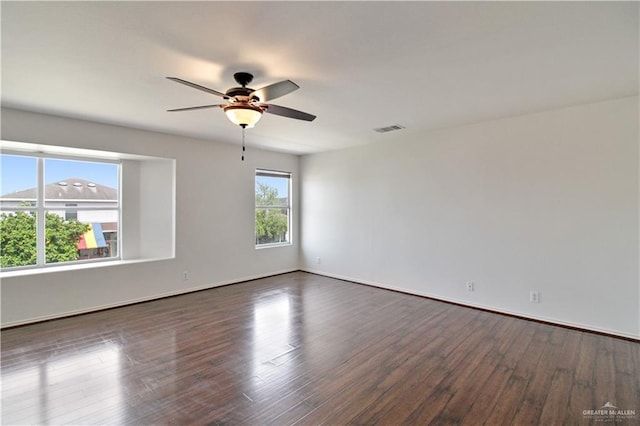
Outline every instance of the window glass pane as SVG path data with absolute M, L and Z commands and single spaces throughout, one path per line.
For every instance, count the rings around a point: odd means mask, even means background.
M 45 228 L 45 251 L 46 263 L 54 263 L 90 259 L 118 257 L 118 225 L 119 221 L 118 200 L 118 164 L 56 159 L 45 159 L 44 167 L 45 185 L 45 204 L 47 208 Z
M 76 207 L 79 205 L 76 203 L 65 203 L 66 210 L 64 212 L 64 216 L 66 220 L 78 219 L 78 214 L 77 209 L 73 209 L 72 207 Z
M 3 211 L 0 215 L 0 266 L 3 268 L 22 266 L 35 265 L 37 260 L 36 235 L 36 213 L 25 211 Z
M 50 206 L 62 206 L 66 204 L 81 203 L 78 207 L 93 207 L 102 206 L 117 207 L 118 195 L 118 164 L 56 159 L 45 159 L 44 167 L 45 195 L 45 205 Z
M 268 208 L 256 208 L 256 245 L 267 244 L 288 243 L 288 238 L 289 222 L 288 209 Z
M 51 210 L 46 212 L 45 227 L 45 251 L 46 263 L 53 263 L 102 258 L 112 258 L 118 256 L 118 214 L 117 210 L 111 211 L 77 211 L 78 219 L 66 219 L 64 211 Z M 90 220 L 93 214 L 98 214 L 103 222 Z M 104 213 L 110 213 L 112 217 L 107 219 Z M 107 222 L 103 220 L 112 220 Z
M 79 259 L 113 258 L 119 256 L 118 249 L 118 221 L 116 216 L 111 221 L 103 222 L 92 221 L 87 217 L 82 214 L 92 213 L 80 211 L 78 221 L 85 224 L 89 225 L 89 228 L 80 239 L 77 245 Z M 112 212 L 117 215 L 116 211 Z
M 289 183 L 290 179 L 286 177 L 258 176 L 257 174 L 256 179 L 256 206 L 278 206 L 289 207 Z
M 16 155 L 0 154 L 0 194 L 2 194 L 2 208 L 4 209 L 16 206 L 34 206 L 36 201 L 37 195 L 36 189 L 37 185 L 37 161 L 35 157 L 20 156 Z

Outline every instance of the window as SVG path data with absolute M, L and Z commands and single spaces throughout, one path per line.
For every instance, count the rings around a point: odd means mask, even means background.
M 255 183 L 255 237 L 256 247 L 290 244 L 291 240 L 291 173 L 285 172 L 262 170 L 256 170 Z
M 65 212 L 65 220 L 67 220 L 78 219 L 77 210 L 71 209 L 67 209 Z M 66 203 L 65 206 L 68 207 L 77 207 L 77 203 Z
M 119 258 L 119 226 L 121 213 L 119 198 L 120 163 L 93 160 L 4 153 L 0 155 L 1 174 L 0 193 L 0 266 L 3 270 L 19 267 L 36 267 L 73 261 Z

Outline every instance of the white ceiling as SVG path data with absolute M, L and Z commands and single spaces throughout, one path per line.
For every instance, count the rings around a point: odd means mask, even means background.
M 407 134 L 618 97 L 638 94 L 639 30 L 639 2 L 14 2 L 2 1 L 2 102 L 5 106 L 239 144 L 241 130 L 229 122 L 220 108 L 168 114 L 167 109 L 221 102 L 216 97 L 170 81 L 165 76 L 179 77 L 221 91 L 236 85 L 231 75 L 240 70 L 254 73 L 253 89 L 289 78 L 302 88 L 273 102 L 319 116 L 313 123 L 266 114 L 247 134 L 247 144 L 300 155 L 379 141 L 393 134 L 378 134 L 372 129 L 395 124 L 405 125 Z

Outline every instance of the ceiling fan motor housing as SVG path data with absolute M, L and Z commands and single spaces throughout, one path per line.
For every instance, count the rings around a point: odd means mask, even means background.
M 250 88 L 244 87 L 234 87 L 226 91 L 225 95 L 230 98 L 233 98 L 239 96 L 249 97 L 253 91 L 255 90 Z

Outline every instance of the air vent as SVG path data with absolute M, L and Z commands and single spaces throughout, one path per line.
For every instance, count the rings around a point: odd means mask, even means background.
M 398 130 L 404 129 L 406 127 L 396 124 L 388 126 L 384 127 L 376 128 L 374 130 L 379 133 L 385 133 Z

